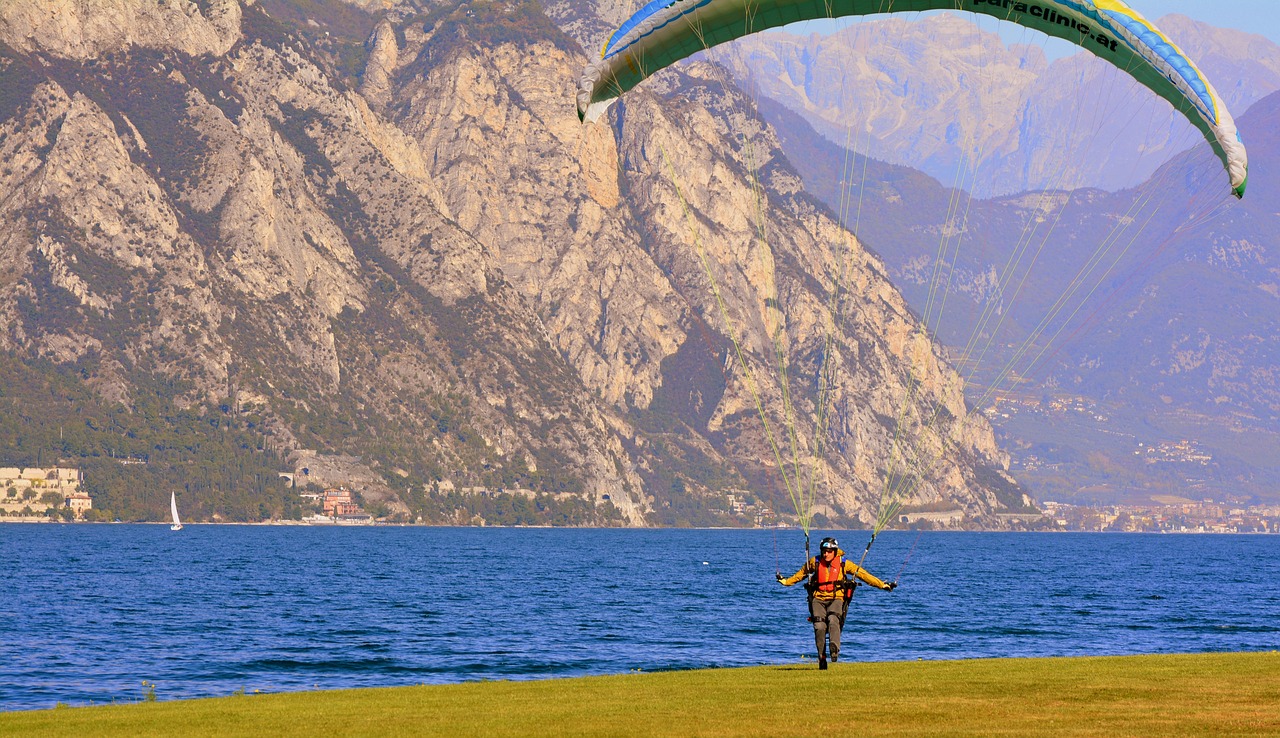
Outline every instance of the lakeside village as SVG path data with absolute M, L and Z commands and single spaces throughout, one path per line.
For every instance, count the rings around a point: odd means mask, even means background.
M 1038 529 L 1073 531 L 1190 533 L 1280 533 L 1280 505 L 1235 506 L 1208 500 L 1198 501 L 1166 495 L 1154 495 L 1150 505 L 1079 506 L 1055 502 L 1040 503 L 1046 519 L 1052 523 L 1048 528 L 1039 525 Z
M 88 520 L 93 507 L 92 497 L 82 490 L 83 472 L 76 468 L 61 467 L 39 468 L 0 467 L 0 521 L 17 522 L 38 522 L 51 521 L 72 522 Z M 366 525 L 380 522 L 361 507 L 358 494 L 344 484 L 320 491 L 304 490 L 298 494 L 302 501 L 312 506 L 313 514 L 297 522 L 312 524 Z M 294 475 L 282 472 L 281 476 L 292 483 Z
M 1175 496 L 1155 495 L 1149 505 L 1081 506 L 1050 501 L 1041 504 L 1042 513 L 1001 516 L 1014 530 L 1193 533 L 1280 533 L 1280 505 L 1231 505 L 1210 500 L 1196 501 Z M 64 467 L 40 468 L 0 467 L 0 522 L 82 521 L 91 518 L 93 498 L 82 490 L 83 475 L 80 469 Z M 320 490 L 306 489 L 298 492 L 302 502 L 309 505 L 313 513 L 299 521 L 281 521 L 299 524 L 328 525 L 375 525 L 389 522 L 362 509 L 360 494 L 347 485 L 337 485 Z M 911 529 L 970 529 L 961 510 L 944 511 L 903 511 L 895 527 Z M 760 512 L 744 509 L 741 501 L 731 497 L 731 505 L 740 513 Z M 280 474 L 292 483 L 293 474 Z

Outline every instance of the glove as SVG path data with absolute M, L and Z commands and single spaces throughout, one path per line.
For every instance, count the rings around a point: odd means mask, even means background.
M 896 589 L 898 585 L 897 582 L 891 582 L 887 584 L 886 591 L 892 591 Z
M 776 581 L 785 586 L 784 577 L 779 573 L 777 574 L 776 575 Z

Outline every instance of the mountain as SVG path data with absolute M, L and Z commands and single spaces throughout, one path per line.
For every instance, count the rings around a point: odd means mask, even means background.
M 1192 490 L 1219 499 L 1256 497 L 1273 500 L 1280 485 L 1280 398 L 1274 368 L 1277 364 L 1277 241 L 1275 169 L 1280 153 L 1274 133 L 1280 123 L 1280 93 L 1272 93 L 1238 118 L 1250 146 L 1253 186 L 1242 202 L 1228 198 L 1220 165 L 1205 145 L 1181 154 L 1138 187 L 1113 194 L 1091 189 L 1068 192 L 1033 192 L 983 201 L 914 170 L 857 156 L 814 134 L 804 119 L 779 104 L 762 100 L 761 109 L 811 192 L 830 205 L 884 261 L 911 304 L 945 343 L 969 380 L 969 398 L 991 416 L 1013 456 L 1015 474 L 1040 498 L 1110 502 Z M 1065 295 L 1065 305 L 1020 358 L 1017 351 Z M 930 298 L 932 284 L 948 283 L 945 301 Z M 1012 368 L 994 395 L 986 394 L 1001 369 Z M 1069 284 L 1089 264 L 1097 265 L 1072 293 Z M 1024 255 L 1017 270 L 1007 269 L 1020 244 Z
M 1145 422 L 1166 439 L 1196 439 L 1214 461 L 1195 476 L 1204 480 L 1201 488 L 1239 496 L 1254 494 L 1275 499 L 1280 473 L 1280 349 L 1280 211 L 1280 178 L 1280 93 L 1273 93 L 1251 107 L 1239 120 L 1249 140 L 1253 186 L 1243 202 L 1223 202 L 1202 194 L 1203 174 L 1215 160 L 1205 148 L 1176 157 L 1138 191 L 1158 193 L 1159 214 L 1148 228 L 1147 244 L 1116 275 L 1113 293 L 1096 307 L 1078 337 L 1064 349 L 1063 367 L 1053 372 L 1063 386 L 1110 401 L 1142 408 Z M 1099 206 L 1115 218 L 1129 209 L 1123 196 Z
M 1008 44 L 997 32 L 1000 22 L 970 14 L 949 13 L 865 20 L 828 34 L 776 31 L 759 34 L 710 53 L 730 68 L 744 85 L 798 113 L 828 140 L 889 162 L 909 166 L 984 197 L 1045 189 L 1098 188 L 1116 190 L 1142 183 L 1173 156 L 1197 142 L 1201 135 L 1167 104 L 1119 71 L 1086 52 L 1048 61 L 1043 38 L 1027 32 L 1024 44 Z M 1280 88 L 1280 47 L 1264 37 L 1205 24 L 1172 14 L 1156 23 L 1198 63 L 1237 116 L 1260 98 Z
M 587 55 L 536 4 L 517 0 L 441 4 L 207 0 L 197 3 L 20 0 L 0 7 L 0 181 L 1 343 L 4 349 L 0 436 L 12 466 L 56 462 L 85 468 L 97 516 L 163 519 L 169 488 L 185 489 L 184 514 L 198 520 L 297 517 L 307 510 L 297 488 L 352 484 L 368 509 L 407 521 L 515 524 L 742 525 L 788 518 L 787 489 L 755 404 L 824 479 L 814 509 L 832 523 L 873 518 L 887 469 L 914 465 L 903 502 L 911 509 L 963 509 L 973 524 L 999 524 L 993 513 L 1028 507 L 986 420 L 966 414 L 959 377 L 925 336 L 883 268 L 802 186 L 776 139 L 720 68 L 699 63 L 661 76 L 617 105 L 607 126 L 578 124 L 569 93 Z M 561 10 L 560 22 L 581 32 L 604 23 L 595 10 Z

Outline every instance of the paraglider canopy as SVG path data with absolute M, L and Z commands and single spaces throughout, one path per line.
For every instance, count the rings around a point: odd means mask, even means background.
M 1154 25 L 1121 0 L 1036 0 L 1028 3 L 1011 0 L 653 0 L 618 28 L 603 45 L 599 60 L 587 65 L 579 84 L 577 104 L 580 119 L 597 120 L 612 101 L 652 74 L 699 51 L 756 32 L 796 22 L 821 18 L 938 10 L 963 10 L 993 16 L 1076 44 L 1133 76 L 1138 82 L 1169 102 L 1202 132 L 1227 170 L 1233 195 L 1242 198 L 1248 183 L 1247 153 L 1232 118 L 1216 91 L 1194 63 Z

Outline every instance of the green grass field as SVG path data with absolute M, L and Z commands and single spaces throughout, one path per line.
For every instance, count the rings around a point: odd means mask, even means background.
M 246 696 L 0 714 L 0 735 L 422 735 L 461 736 L 590 735 L 758 736 L 1005 735 L 1172 736 L 1183 735 L 1280 735 L 1280 653 L 838 664 L 824 673 L 809 665 L 674 672 L 520 682 L 484 682 L 450 685 Z

